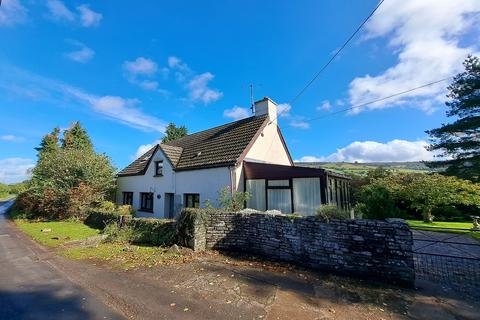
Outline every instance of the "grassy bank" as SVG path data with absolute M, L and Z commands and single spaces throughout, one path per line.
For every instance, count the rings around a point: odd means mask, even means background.
M 31 222 L 27 220 L 20 219 L 15 221 L 16 225 L 25 233 L 31 237 L 36 241 L 48 247 L 57 247 L 69 241 L 80 240 L 93 236 L 98 235 L 100 231 L 89 227 L 80 222 L 74 221 L 69 221 L 35 222 Z
M 473 226 L 472 222 L 445 222 L 439 221 L 431 223 L 427 223 L 420 220 L 407 220 L 409 226 L 413 229 L 439 232 L 459 234 L 465 234 L 474 238 L 480 240 L 480 232 L 471 232 L 470 230 Z M 465 230 L 459 230 L 463 228 Z
M 41 244 L 55 249 L 57 253 L 71 259 L 82 260 L 92 260 L 104 262 L 115 268 L 126 270 L 134 269 L 144 267 L 150 267 L 160 264 L 165 264 L 182 262 L 186 259 L 180 252 L 163 247 L 151 246 L 142 246 L 134 245 L 119 241 L 107 242 L 100 242 L 93 245 L 88 245 L 76 240 L 84 240 L 90 237 L 100 235 L 102 231 L 90 227 L 79 221 L 60 221 L 38 222 L 21 219 L 16 219 L 15 222 L 19 229 Z

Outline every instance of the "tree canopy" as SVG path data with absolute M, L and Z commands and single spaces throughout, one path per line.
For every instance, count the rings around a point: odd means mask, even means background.
M 115 168 L 111 165 L 110 160 L 106 155 L 96 153 L 86 131 L 81 126 L 78 121 L 65 131 L 60 146 L 59 129 L 55 128 L 52 133 L 45 135 L 37 149 L 39 160 L 33 170 L 32 178 L 28 185 L 28 189 L 19 198 L 19 204 L 27 211 L 52 218 L 82 217 L 88 208 L 110 197 L 115 187 Z
M 434 129 L 426 132 L 431 136 L 432 142 L 428 149 L 431 151 L 439 151 L 441 157 L 446 157 L 448 160 L 430 162 L 427 164 L 431 167 L 446 167 L 445 173 L 476 182 L 480 182 L 480 61 L 478 57 L 470 56 L 463 63 L 465 71 L 455 76 L 453 83 L 448 88 L 449 94 L 446 96 L 450 99 L 446 103 L 447 109 L 447 116 L 455 118 L 453 122 L 443 125 L 439 128 Z
M 165 136 L 161 139 L 162 143 L 164 143 L 178 139 L 187 135 L 188 135 L 188 131 L 186 127 L 184 126 L 177 127 L 174 123 L 169 123 L 166 128 Z
M 453 176 L 446 176 L 436 173 L 432 174 L 418 173 L 390 172 L 385 171 L 385 174 L 379 175 L 361 188 L 359 199 L 361 204 L 360 208 L 368 218 L 381 218 L 399 215 L 401 206 L 420 213 L 425 221 L 430 222 L 434 219 L 432 212 L 435 209 L 450 206 L 467 206 L 480 208 L 480 185 L 467 180 L 459 179 Z

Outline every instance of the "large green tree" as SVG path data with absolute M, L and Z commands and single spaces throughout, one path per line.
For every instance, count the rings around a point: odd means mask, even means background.
M 174 123 L 169 123 L 166 128 L 165 136 L 161 139 L 162 143 L 164 143 L 178 139 L 187 135 L 188 131 L 186 127 L 184 126 L 177 127 Z
M 51 218 L 83 217 L 89 208 L 109 198 L 115 187 L 115 169 L 111 164 L 107 155 L 96 153 L 86 131 L 81 126 L 77 121 L 68 129 L 64 131 L 64 135 L 60 146 L 59 130 L 55 129 L 52 133 L 45 136 L 37 149 L 39 160 L 33 170 L 33 174 L 27 190 L 19 198 L 19 203 L 26 211 Z
M 453 122 L 443 125 L 439 128 L 427 131 L 433 141 L 428 150 L 441 152 L 439 156 L 449 158 L 446 160 L 429 162 L 428 165 L 433 168 L 442 167 L 446 167 L 445 173 L 476 182 L 480 182 L 480 61 L 478 57 L 470 56 L 463 63 L 465 71 L 455 76 L 453 83 L 448 87 L 449 93 L 447 96 L 450 100 L 446 103 L 447 109 L 447 116 L 455 119 Z
M 396 216 L 400 214 L 400 207 L 416 212 L 421 215 L 425 222 L 432 222 L 434 218 L 432 210 L 450 207 L 462 206 L 476 208 L 480 208 L 480 185 L 467 180 L 463 180 L 453 176 L 445 176 L 437 173 L 431 174 L 421 173 L 389 172 L 388 174 L 379 176 L 360 188 L 359 204 L 361 203 L 360 209 L 367 218 L 382 218 Z
M 42 139 L 40 143 L 40 146 L 35 148 L 36 151 L 37 149 L 39 161 L 46 157 L 59 151 L 60 149 L 58 142 L 59 144 L 59 138 L 60 130 L 58 127 L 53 129 L 54 130 L 50 133 L 45 135 Z
M 62 148 L 66 149 L 89 150 L 87 151 L 93 150 L 93 145 L 85 129 L 81 125 L 78 121 L 72 124 L 70 128 L 66 129 L 63 134 L 62 144 Z

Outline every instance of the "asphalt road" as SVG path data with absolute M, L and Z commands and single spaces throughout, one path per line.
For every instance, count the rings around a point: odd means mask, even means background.
M 0 202 L 0 319 L 111 319 L 118 319 L 123 318 L 111 310 L 89 292 L 71 282 L 65 275 L 49 262 L 47 256 L 53 253 L 45 251 L 20 235 L 19 231 L 5 218 L 5 212 L 11 204 L 11 200 L 6 202 Z

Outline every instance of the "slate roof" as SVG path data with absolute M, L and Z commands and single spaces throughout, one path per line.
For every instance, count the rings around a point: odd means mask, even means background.
M 163 144 L 159 144 L 155 146 L 128 166 L 119 172 L 118 176 L 140 175 L 144 174 L 157 148 L 161 148 L 176 170 L 187 170 L 214 167 L 227 166 L 235 164 L 261 127 L 268 121 L 266 116 L 251 117 L 216 127 L 186 136 L 176 140 Z

